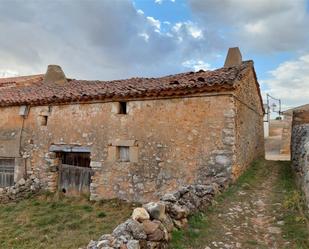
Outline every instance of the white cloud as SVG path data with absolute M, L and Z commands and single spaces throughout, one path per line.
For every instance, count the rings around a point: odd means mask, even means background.
M 155 27 L 155 30 L 158 32 L 160 32 L 161 26 L 161 22 L 157 19 L 156 19 L 153 17 L 147 16 L 147 19 L 149 23 L 151 26 Z
M 196 39 L 200 39 L 204 38 L 203 31 L 197 24 L 190 21 L 185 21 L 187 22 L 179 22 L 175 24 L 172 28 L 173 31 L 179 35 L 177 36 L 181 39 L 179 40 L 182 41 L 183 35 L 188 35 Z
M 182 65 L 187 68 L 189 68 L 195 71 L 197 71 L 201 70 L 201 69 L 206 71 L 207 70 L 212 70 L 211 65 L 202 60 L 195 60 L 191 59 L 193 60 L 188 60 L 183 62 Z
M 140 9 L 138 9 L 137 12 L 138 14 L 143 15 L 144 15 L 144 12 Z
M 0 78 L 5 77 L 14 77 L 19 75 L 17 71 L 8 69 L 4 70 L 6 69 L 2 69 L 1 71 L 0 69 Z
M 149 40 L 149 35 L 146 33 L 140 33 L 139 36 L 142 37 L 147 43 Z
M 297 59 L 293 60 L 287 61 L 281 64 L 275 69 L 270 72 L 270 77 L 266 80 L 261 81 L 268 87 L 267 92 L 274 96 L 281 98 L 283 104 L 286 108 L 293 107 L 304 104 L 309 102 L 309 53 L 303 55 Z
M 85 1 L 81 0 L 71 1 L 42 2 L 34 0 L 23 2 L 12 0 L 0 3 L 0 34 L 6 39 L 0 39 L 0 70 L 4 71 L 8 69 L 15 71 L 20 75 L 44 73 L 48 64 L 58 64 L 62 66 L 67 76 L 84 79 L 110 79 L 125 78 L 135 76 L 156 76 L 181 72 L 187 69 L 181 64 L 186 60 L 196 60 L 211 59 L 213 55 L 218 53 L 220 42 L 217 42 L 216 34 L 209 34 L 196 23 L 190 22 L 181 23 L 178 30 L 173 30 L 173 25 L 166 22 L 161 22 L 153 17 L 146 17 L 142 10 L 135 9 L 133 2 L 128 0 L 99 1 L 101 0 Z
M 268 52 L 301 50 L 305 47 L 309 50 L 309 34 L 308 29 L 309 21 L 309 17 L 306 6 L 308 0 L 226 0 L 222 1 L 214 0 L 189 0 L 189 4 L 192 8 L 193 14 L 197 16 L 204 24 L 207 28 L 215 31 L 224 33 L 224 38 L 229 46 L 237 45 L 255 52 L 261 52 L 270 53 Z
M 158 4 L 162 4 L 165 0 L 155 0 L 155 3 Z M 175 0 L 170 0 L 170 2 L 174 3 L 177 1 Z

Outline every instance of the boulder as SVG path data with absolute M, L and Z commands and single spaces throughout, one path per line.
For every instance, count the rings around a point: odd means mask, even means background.
M 133 219 L 128 219 L 126 223 L 127 223 L 127 229 L 133 237 L 134 239 L 139 240 L 146 239 L 147 237 L 146 233 L 145 232 L 142 224 L 137 221 Z
M 144 221 L 143 222 L 143 228 L 145 232 L 147 235 L 152 233 L 157 229 L 160 227 L 160 223 L 154 221 L 146 220 Z
M 162 202 L 151 202 L 144 205 L 143 206 L 147 211 L 152 219 L 161 220 L 163 220 L 165 216 L 165 204 Z
M 108 240 L 100 240 L 102 241 L 98 241 L 96 246 L 97 246 L 98 249 L 100 249 L 105 248 L 110 246 L 110 241 Z
M 174 226 L 173 221 L 169 215 L 166 215 L 164 219 L 162 221 L 163 226 L 167 229 L 168 232 L 172 232 L 174 228 Z
M 26 183 L 25 179 L 21 178 L 18 182 L 17 184 L 20 186 L 26 185 L 24 184 Z
M 177 204 L 175 204 L 171 206 L 171 208 L 170 213 L 169 213 L 172 218 L 178 220 L 184 218 L 185 218 L 189 215 L 190 211 L 186 206 L 181 206 Z
M 166 194 L 162 196 L 161 199 L 162 201 L 171 202 L 173 203 L 177 201 L 177 198 L 172 194 Z
M 150 217 L 148 213 L 145 208 L 135 208 L 132 214 L 132 219 L 140 222 L 143 222 L 143 220 L 147 220 L 151 218 Z
M 126 238 L 127 240 L 132 239 L 133 239 L 133 238 L 130 231 L 128 230 L 127 223 L 129 221 L 125 221 L 127 222 L 122 223 L 116 227 L 113 231 L 112 235 L 116 238 L 120 238 L 122 236 Z
M 138 240 L 129 240 L 126 246 L 127 246 L 128 249 L 140 249 L 140 245 Z

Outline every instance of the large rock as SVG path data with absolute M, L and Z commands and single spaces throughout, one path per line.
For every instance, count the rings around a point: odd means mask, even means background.
M 133 239 L 133 238 L 130 231 L 128 229 L 127 225 L 127 221 L 123 223 L 122 223 L 116 227 L 113 231 L 112 235 L 116 238 L 121 238 L 119 237 L 123 236 L 127 238 L 127 240 L 132 239 Z
M 143 225 L 137 221 L 133 219 L 129 219 L 127 222 L 127 228 L 130 232 L 134 239 L 139 240 L 146 239 L 147 237 L 147 236 L 143 228 Z
M 142 222 L 145 220 L 151 219 L 150 218 L 149 213 L 147 212 L 145 208 L 135 208 L 132 214 L 132 219 L 137 221 Z
M 126 243 L 127 249 L 140 249 L 140 245 L 138 240 L 129 240 L 127 244 Z
M 177 198 L 172 194 L 166 194 L 162 196 L 161 199 L 162 201 L 171 202 L 172 202 L 172 203 L 177 201 Z
M 172 232 L 174 228 L 174 226 L 173 221 L 169 215 L 165 215 L 165 218 L 161 221 L 163 225 L 167 230 L 168 232 Z
M 151 202 L 144 205 L 143 206 L 147 211 L 152 219 L 161 220 L 163 220 L 165 217 L 165 204 L 162 202 Z
M 175 204 L 171 206 L 170 213 L 169 213 L 172 218 L 178 220 L 184 218 L 185 218 L 189 215 L 190 211 L 186 206 L 181 206 L 177 204 Z
M 147 235 L 153 233 L 154 231 L 160 227 L 160 223 L 154 221 L 146 220 L 144 221 L 143 222 L 143 226 L 144 230 Z
M 163 227 L 161 222 L 157 220 L 152 221 L 148 220 L 145 220 L 143 223 L 144 230 L 147 235 L 147 240 L 150 241 L 158 241 L 165 240 L 165 238 L 164 227 Z

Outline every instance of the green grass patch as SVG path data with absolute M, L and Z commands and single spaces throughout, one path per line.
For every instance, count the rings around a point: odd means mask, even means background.
M 297 249 L 302 249 L 309 248 L 309 242 L 308 211 L 306 207 L 303 195 L 298 188 L 295 183 L 295 177 L 292 169 L 289 162 L 281 163 L 281 167 L 279 179 L 276 188 L 277 192 L 282 192 L 283 196 L 283 220 L 285 224 L 283 228 L 283 235 L 288 241 L 292 241 L 296 246 Z
M 52 194 L 47 192 L 35 197 L 16 203 L 12 203 L 4 205 L 0 205 L 0 248 L 28 249 L 32 248 L 39 249 L 66 249 L 77 248 L 86 246 L 91 239 L 96 239 L 103 234 L 112 232 L 113 228 L 130 216 L 132 209 L 132 205 L 119 201 L 90 202 L 84 197 L 65 197 L 60 194 Z

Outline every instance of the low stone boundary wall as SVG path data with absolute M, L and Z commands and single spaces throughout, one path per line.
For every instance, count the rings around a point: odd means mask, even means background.
M 145 204 L 141 207 L 134 209 L 131 218 L 116 227 L 112 233 L 103 235 L 96 241 L 92 241 L 88 244 L 87 249 L 160 249 L 167 248 L 167 244 L 171 238 L 172 232 L 175 228 L 180 229 L 186 226 L 188 222 L 188 216 L 200 210 L 204 209 L 210 205 L 215 195 L 222 190 L 225 186 L 214 183 L 209 185 L 190 185 L 181 188 L 177 191 L 169 194 L 165 194 L 158 202 L 152 202 Z
M 13 201 L 18 201 L 27 198 L 32 194 L 37 193 L 41 188 L 41 184 L 39 180 L 39 179 L 34 176 L 30 176 L 27 180 L 22 179 L 20 180 L 13 186 L 2 188 L 0 188 L 0 203 L 7 203 Z
M 292 166 L 295 172 L 296 172 L 297 180 L 302 189 L 305 194 L 306 200 L 309 208 L 309 110 L 300 110 L 293 112 L 292 136 L 291 142 L 292 162 Z

